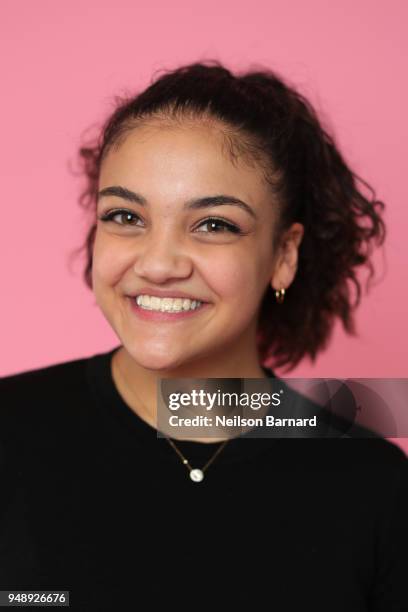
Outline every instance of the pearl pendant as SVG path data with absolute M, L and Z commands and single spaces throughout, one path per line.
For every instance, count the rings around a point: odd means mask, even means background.
M 190 477 L 192 481 L 196 482 L 200 482 L 202 481 L 204 477 L 204 473 L 202 470 L 198 469 L 193 469 L 191 470 L 190 471 Z

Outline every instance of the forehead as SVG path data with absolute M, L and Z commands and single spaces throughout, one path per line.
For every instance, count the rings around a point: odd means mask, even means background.
M 243 154 L 237 148 L 231 136 L 216 125 L 193 123 L 180 124 L 152 123 L 137 126 L 126 133 L 108 152 L 101 165 L 100 186 L 104 187 L 112 183 L 124 182 L 128 188 L 133 187 L 139 191 L 163 191 L 183 195 L 203 195 L 212 190 L 227 190 L 235 195 L 253 200 L 265 197 L 268 188 L 261 166 Z

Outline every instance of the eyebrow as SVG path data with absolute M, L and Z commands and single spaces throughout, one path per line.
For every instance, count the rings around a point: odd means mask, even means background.
M 223 205 L 234 205 L 244 210 L 256 220 L 257 217 L 253 209 L 245 202 L 233 196 L 227 195 L 217 195 L 213 196 L 208 196 L 196 199 L 191 199 L 185 202 L 184 209 L 200 209 Z M 142 206 L 148 207 L 148 201 L 142 196 L 132 191 L 125 187 L 119 186 L 109 186 L 99 191 L 97 197 L 98 202 L 102 197 L 109 196 L 115 196 L 126 200 L 130 202 L 139 204 Z

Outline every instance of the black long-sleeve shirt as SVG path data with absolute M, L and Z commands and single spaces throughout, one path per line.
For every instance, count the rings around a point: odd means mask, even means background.
M 237 439 L 230 441 L 210 467 L 203 482 L 193 483 L 175 450 L 129 408 L 114 385 L 110 365 L 114 348 L 108 352 L 0 378 L 0 590 L 70 590 L 70 609 L 87 611 L 105 610 L 156 609 L 162 602 L 166 609 L 219 609 L 223 603 L 228 610 L 247 605 L 251 610 L 357 612 L 408 612 L 408 459 L 400 448 L 385 439 Z M 194 466 L 202 467 L 219 446 L 178 440 L 176 445 Z

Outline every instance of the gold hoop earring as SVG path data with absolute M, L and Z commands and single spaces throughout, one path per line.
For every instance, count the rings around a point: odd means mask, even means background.
M 286 289 L 282 288 L 279 290 L 275 290 L 275 294 L 277 302 L 279 303 L 283 303 L 285 294 L 285 290 Z

